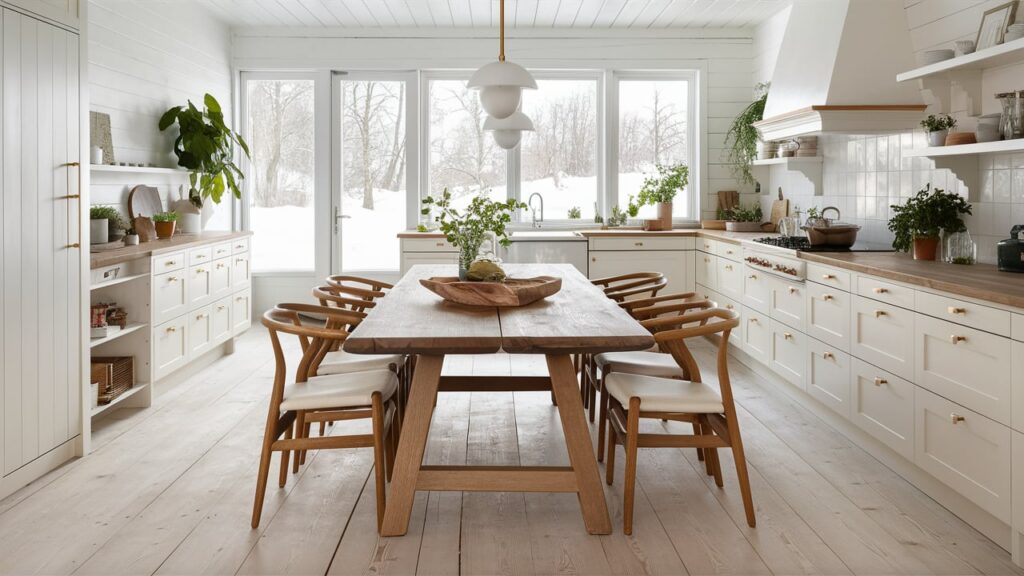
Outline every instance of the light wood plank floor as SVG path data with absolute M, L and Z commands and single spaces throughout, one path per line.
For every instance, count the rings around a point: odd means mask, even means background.
M 153 409 L 120 410 L 96 425 L 94 454 L 60 468 L 0 503 L 0 573 L 9 574 L 700 574 L 1020 574 L 1006 553 L 738 362 L 730 364 L 751 471 L 759 527 L 747 528 L 729 454 L 722 452 L 725 490 L 716 488 L 691 450 L 641 450 L 633 537 L 621 534 L 622 470 L 617 471 L 618 484 L 606 490 L 616 533 L 599 537 L 586 534 L 574 495 L 418 493 L 408 536 L 386 539 L 376 537 L 371 450 L 317 452 L 283 490 L 269 489 L 260 530 L 248 529 L 259 447 L 273 367 L 266 333 L 256 327 L 240 339 L 235 353 L 159 396 Z M 425 458 L 431 464 L 568 464 L 557 413 L 546 393 L 441 394 Z M 450 357 L 446 372 L 479 374 L 544 373 L 543 359 L 531 357 Z M 713 348 L 703 343 L 694 347 L 708 379 L 713 378 Z M 339 423 L 337 430 L 365 427 L 367 423 Z M 653 421 L 649 429 L 672 425 Z

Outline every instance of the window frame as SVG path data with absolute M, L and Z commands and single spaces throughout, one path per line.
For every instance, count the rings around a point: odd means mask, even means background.
M 639 81 L 680 80 L 687 81 L 687 156 L 686 160 L 689 171 L 687 210 L 690 217 L 673 216 L 673 224 L 691 224 L 700 221 L 700 196 L 703 190 L 703 171 L 700 165 L 701 150 L 705 143 L 703 128 L 699 123 L 699 111 L 702 107 L 699 82 L 701 71 L 694 69 L 684 70 L 609 70 L 606 118 L 607 122 L 605 151 L 607 160 L 606 185 L 607 213 L 619 203 L 618 177 L 619 163 L 619 84 L 624 81 Z

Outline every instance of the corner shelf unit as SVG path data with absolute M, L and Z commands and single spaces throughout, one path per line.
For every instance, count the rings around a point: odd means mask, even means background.
M 752 162 L 752 171 L 755 179 L 762 184 L 762 188 L 766 190 L 770 187 L 768 181 L 772 167 L 779 166 L 791 172 L 798 172 L 812 184 L 818 196 L 822 193 L 821 187 L 823 160 L 822 155 L 812 157 L 787 157 L 756 160 Z

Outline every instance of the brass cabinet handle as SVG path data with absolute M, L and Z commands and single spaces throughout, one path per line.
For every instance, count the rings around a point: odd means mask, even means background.
M 830 294 L 824 294 L 821 298 L 825 301 L 830 301 L 834 299 L 834 296 Z
M 80 193 L 74 193 L 62 197 L 62 199 L 67 199 L 69 203 L 66 209 L 66 225 L 70 241 L 70 225 L 71 219 L 70 200 L 77 200 L 79 204 L 79 214 L 81 210 L 81 197 Z M 76 168 L 80 166 L 79 162 L 74 161 L 61 164 L 61 167 L 69 168 L 66 173 L 66 179 L 67 189 L 69 192 L 72 190 L 70 174 L 71 172 L 70 168 L 74 167 Z M 80 249 L 82 245 L 82 230 L 81 219 L 79 218 L 77 229 L 77 241 L 64 246 L 68 249 L 75 248 Z
M 710 258 L 706 257 L 704 259 L 705 263 L 710 263 Z
M 755 274 L 753 274 L 748 277 L 748 278 L 752 280 L 756 280 L 757 279 L 757 275 Z
M 227 307 L 223 305 L 219 305 L 217 308 L 218 311 L 221 311 L 225 309 Z
M 830 352 L 827 352 L 823 353 L 823 358 L 829 360 L 834 360 L 835 358 L 834 353 Z
M 207 272 L 205 269 L 201 268 L 196 268 L 195 271 L 198 274 L 203 274 Z
M 793 294 L 797 292 L 797 288 L 793 287 L 789 287 L 788 290 L 790 294 Z
M 165 267 L 168 267 L 176 265 L 178 263 L 174 260 L 168 260 L 166 261 L 165 262 Z
M 208 315 L 204 313 L 203 313 L 196 315 L 196 320 L 198 320 L 209 317 L 208 316 Z
M 592 262 L 597 262 L 597 260 L 596 256 L 594 257 L 592 257 Z
M 965 417 L 961 415 L 954 413 L 950 413 L 950 417 L 952 424 L 956 425 L 960 422 L 964 422 L 965 421 Z
M 731 310 L 735 307 L 731 304 L 727 304 L 726 307 L 727 309 Z
M 217 269 L 222 269 L 226 266 L 222 263 L 218 263 L 216 266 Z
M 172 282 L 170 283 L 177 282 L 179 279 L 176 277 L 169 277 L 168 280 L 168 282 Z
M 951 335 L 950 338 L 951 343 L 955 345 L 961 342 L 965 342 L 967 339 L 967 337 L 959 335 Z
M 171 333 L 176 332 L 176 327 L 174 326 L 169 326 L 164 330 L 168 333 Z
M 759 324 L 759 320 L 757 318 L 753 317 L 752 317 L 748 319 L 748 322 L 756 324 Z
M 876 386 L 880 386 L 888 384 L 888 380 L 879 377 L 875 377 L 877 378 L 874 378 L 874 385 Z
M 874 313 L 875 317 L 877 318 L 888 315 L 886 314 L 888 313 L 882 310 L 875 310 Z
M 786 339 L 788 340 L 793 338 L 793 336 L 791 333 L 785 332 L 783 334 L 784 339 Z
M 836 276 L 832 274 L 823 274 L 822 277 L 825 280 L 832 280 L 836 279 Z
M 636 242 L 635 241 L 634 246 L 641 247 L 643 246 L 643 242 Z
M 724 266 L 725 270 L 732 271 L 733 269 L 732 265 L 726 265 Z
M 733 254 L 733 251 L 731 250 L 726 250 L 726 254 L 729 255 Z
M 243 301 L 245 297 L 239 296 L 234 299 L 237 301 Z
M 436 245 L 438 247 L 444 247 L 444 242 L 437 242 Z
M 201 254 L 201 253 L 195 255 L 195 258 L 200 259 L 206 258 L 205 254 Z
M 948 307 L 947 310 L 949 314 L 958 315 L 966 315 L 966 309 L 961 307 Z
M 879 287 L 873 288 L 873 292 L 877 294 L 883 294 L 888 293 L 888 289 Z

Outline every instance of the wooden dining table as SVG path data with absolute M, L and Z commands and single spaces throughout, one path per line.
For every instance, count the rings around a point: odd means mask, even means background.
M 563 279 L 561 290 L 548 298 L 523 307 L 469 307 L 446 302 L 420 284 L 422 278 L 456 276 L 456 266 L 418 265 L 411 268 L 359 325 L 344 343 L 344 350 L 358 354 L 409 354 L 416 358 L 381 534 L 388 537 L 406 534 L 416 491 L 565 492 L 574 492 L 578 496 L 586 529 L 592 534 L 610 534 L 611 524 L 572 359 L 572 354 L 640 350 L 653 346 L 653 336 L 570 264 L 507 264 L 504 269 L 512 279 L 548 275 Z M 550 391 L 558 409 L 569 458 L 570 466 L 423 466 L 423 458 L 438 391 Z M 545 355 L 549 376 L 441 376 L 445 355 L 501 353 Z

